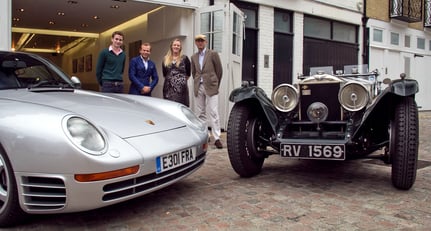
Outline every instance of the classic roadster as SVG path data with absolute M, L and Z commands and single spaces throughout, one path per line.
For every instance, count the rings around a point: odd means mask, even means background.
M 202 124 L 188 107 L 166 100 L 149 97 L 124 94 L 104 94 L 80 89 L 80 81 L 75 77 L 70 78 L 52 63 L 34 54 L 0 51 L 0 226 L 9 226 L 19 223 L 27 214 L 42 214 L 75 212 L 93 209 L 125 201 L 158 190 L 176 182 L 192 173 L 202 166 L 206 156 L 208 135 L 206 126 Z
M 419 91 L 417 81 L 402 74 L 400 79 L 392 80 L 386 79 L 382 82 L 388 86 L 382 90 L 382 83 L 378 79 L 379 72 L 375 71 L 369 72 L 365 66 L 350 65 L 332 75 L 331 67 L 312 68 L 311 76 L 301 77 L 296 84 L 281 84 L 274 89 L 270 100 L 261 88 L 244 83 L 242 87 L 231 91 L 230 99 L 234 104 L 229 117 L 227 133 L 227 145 L 230 162 L 234 170 L 242 177 L 251 177 L 260 173 L 264 160 L 270 155 L 275 154 L 285 158 L 300 159 L 333 160 L 343 161 L 347 159 L 370 158 L 377 158 L 392 166 L 392 183 L 396 188 L 406 190 L 411 188 L 415 181 L 417 168 L 419 135 L 418 118 L 418 110 L 415 100 L 415 94 Z

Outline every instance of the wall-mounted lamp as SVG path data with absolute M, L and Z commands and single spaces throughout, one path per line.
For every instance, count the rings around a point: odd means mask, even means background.
M 421 58 L 425 56 L 418 54 L 414 54 L 414 58 L 418 57 L 422 57 Z

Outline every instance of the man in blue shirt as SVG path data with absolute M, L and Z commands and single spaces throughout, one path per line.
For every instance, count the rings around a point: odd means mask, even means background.
M 140 55 L 135 57 L 130 60 L 129 67 L 129 78 L 131 82 L 130 88 L 129 90 L 129 94 L 141 95 L 150 96 L 152 91 L 158 83 L 158 76 L 156 67 L 155 62 L 151 61 L 149 57 L 151 53 L 151 45 L 148 43 L 143 43 L 141 46 L 139 51 Z

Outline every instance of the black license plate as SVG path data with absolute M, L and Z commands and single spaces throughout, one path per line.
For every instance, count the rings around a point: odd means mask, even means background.
M 318 144 L 320 145 L 312 144 L 290 144 L 282 143 L 280 150 L 280 155 L 283 157 L 293 158 L 306 159 L 322 159 L 341 160 L 345 160 L 345 146 L 337 144 Z

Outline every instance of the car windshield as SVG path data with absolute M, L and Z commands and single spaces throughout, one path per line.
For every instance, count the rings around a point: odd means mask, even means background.
M 28 54 L 7 52 L 8 53 L 0 53 L 0 89 L 34 88 L 48 87 L 59 88 L 72 87 L 66 75 L 48 61 Z

